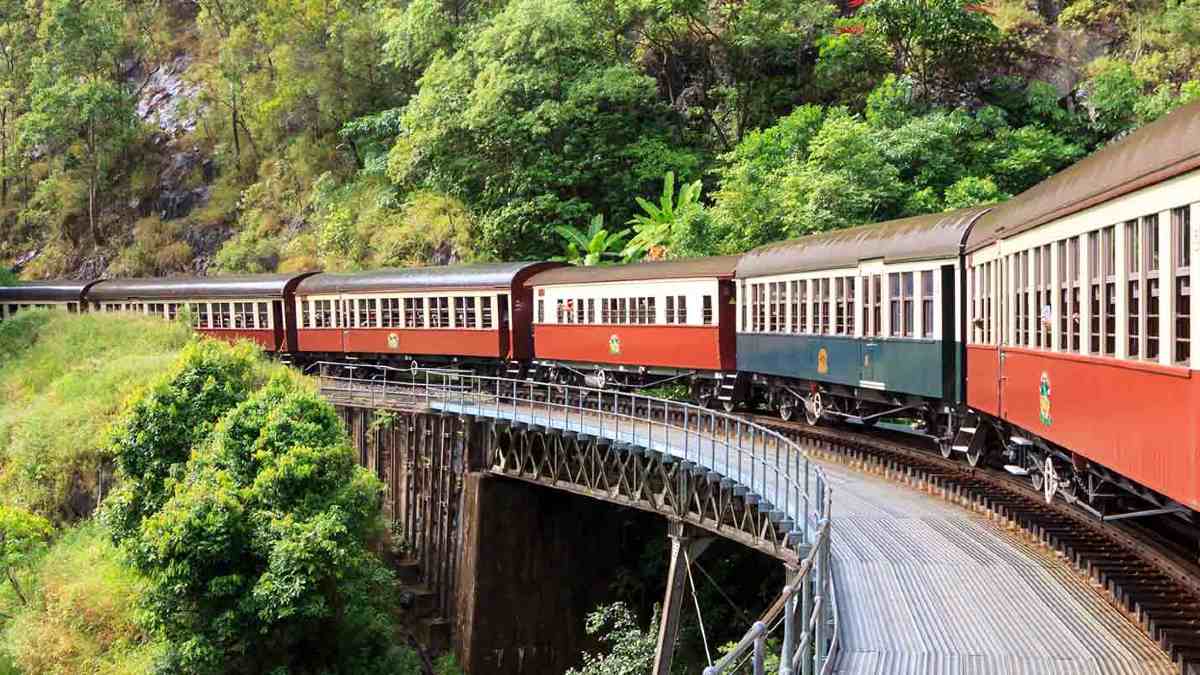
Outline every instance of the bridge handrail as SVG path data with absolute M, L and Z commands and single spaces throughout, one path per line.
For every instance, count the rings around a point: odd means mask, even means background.
M 508 412 L 514 420 L 524 416 L 531 424 L 582 432 L 599 424 L 598 435 L 652 449 L 658 439 L 665 452 L 736 481 L 787 518 L 797 517 L 784 544 L 792 545 L 801 561 L 793 582 L 784 589 L 785 640 L 780 673 L 791 673 L 794 660 L 799 667 L 802 653 L 820 673 L 829 669 L 828 656 L 836 649 L 837 617 L 829 559 L 830 508 L 833 500 L 823 472 L 798 445 L 778 432 L 738 416 L 690 404 L 631 392 L 474 374 L 452 369 L 400 368 L 377 364 L 319 361 L 308 368 L 318 368 L 322 391 L 369 397 L 370 405 L 382 407 L 401 401 L 428 406 L 435 402 L 464 414 L 491 412 L 497 417 Z M 757 622 L 734 650 L 704 671 L 706 675 L 717 675 L 744 657 L 750 648 L 761 654 L 766 633 Z M 791 641 L 798 594 L 804 595 L 807 615 L 799 617 L 804 629 L 799 645 Z M 670 442 L 682 442 L 682 456 L 670 451 L 679 449 Z M 829 636 L 822 636 L 821 628 L 833 626 Z M 356 371 L 366 371 L 371 377 L 356 377 Z M 807 585 L 812 595 L 801 593 Z

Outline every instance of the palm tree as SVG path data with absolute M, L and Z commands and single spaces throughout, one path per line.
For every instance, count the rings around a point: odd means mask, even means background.
M 691 219 L 704 208 L 700 203 L 701 189 L 701 180 L 683 184 L 676 200 L 675 195 L 675 177 L 673 172 L 667 172 L 664 177 L 663 189 L 658 206 L 639 196 L 635 199 L 645 213 L 634 215 L 629 222 L 637 232 L 624 251 L 626 257 L 637 257 L 648 254 L 653 259 L 662 258 L 673 235 L 681 233 Z
M 625 250 L 625 241 L 631 232 L 628 228 L 611 234 L 604 226 L 604 218 L 601 213 L 592 218 L 589 229 L 585 232 L 574 226 L 560 225 L 553 228 L 564 240 L 564 255 L 551 258 L 555 261 L 567 262 L 573 265 L 593 266 L 628 258 L 623 254 Z

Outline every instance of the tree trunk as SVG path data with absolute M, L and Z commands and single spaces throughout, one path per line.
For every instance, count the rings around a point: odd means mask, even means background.
M 239 122 L 239 117 L 237 104 L 235 102 L 231 107 L 231 119 L 233 138 L 235 149 L 235 159 L 240 169 L 240 145 Z
M 0 108 L 0 207 L 7 206 L 8 189 L 9 185 L 8 166 L 8 138 L 7 131 L 8 107 Z

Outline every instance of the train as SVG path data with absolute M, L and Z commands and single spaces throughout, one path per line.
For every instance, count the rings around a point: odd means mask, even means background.
M 740 255 L 587 267 L 540 261 L 325 273 L 196 278 L 26 282 L 0 289 L 0 322 L 31 306 L 77 312 L 130 312 L 171 318 L 186 315 L 198 332 L 220 339 L 249 340 L 293 363 L 351 359 L 420 368 L 450 367 L 499 376 L 624 389 L 675 388 L 703 406 L 771 411 L 785 420 L 899 427 L 933 440 L 942 454 L 975 465 L 986 461 L 1027 479 L 1051 501 L 1057 496 L 1109 519 L 1174 514 L 1193 524 L 1200 502 L 1200 353 L 1190 345 L 1200 330 L 1197 296 L 1200 207 L 1200 103 L 1192 103 L 1120 139 L 1006 202 L 847 228 L 763 246 Z

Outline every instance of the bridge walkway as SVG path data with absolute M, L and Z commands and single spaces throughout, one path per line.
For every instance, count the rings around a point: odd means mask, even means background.
M 1008 675 L 1164 675 L 1177 672 L 1162 649 L 1082 577 L 1017 532 L 1005 530 L 988 518 L 931 495 L 838 465 L 824 465 L 824 472 L 835 493 L 832 554 L 841 620 L 841 648 L 836 672 L 851 675 L 1003 674 Z

